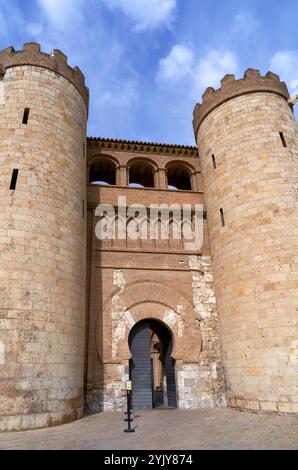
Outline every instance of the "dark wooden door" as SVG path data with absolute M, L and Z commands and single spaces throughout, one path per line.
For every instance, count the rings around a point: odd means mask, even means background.
M 132 355 L 132 358 L 130 362 L 130 374 L 132 382 L 132 405 L 133 409 L 152 409 L 153 405 L 152 400 L 152 370 L 150 348 L 150 331 L 148 322 L 142 322 L 133 329 L 130 339 L 130 347 Z

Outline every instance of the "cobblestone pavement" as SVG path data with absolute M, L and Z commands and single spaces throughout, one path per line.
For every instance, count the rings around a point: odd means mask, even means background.
M 145 449 L 153 450 L 224 449 L 298 449 L 298 417 L 247 413 L 228 409 L 204 410 L 164 410 L 142 411 L 136 411 L 134 425 L 137 431 L 130 435 L 123 432 L 125 426 L 122 413 L 101 413 L 86 417 L 73 423 L 45 429 L 21 432 L 0 433 L 0 449 L 74 449 L 134 450 Z

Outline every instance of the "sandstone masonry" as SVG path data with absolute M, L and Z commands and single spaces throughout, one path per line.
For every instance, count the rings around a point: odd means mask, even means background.
M 89 94 L 80 69 L 68 67 L 66 55 L 56 49 L 51 55 L 41 52 L 39 44 L 29 43 L 19 52 L 10 47 L 0 53 L 0 287 L 0 431 L 44 427 L 76 419 L 83 415 L 84 407 L 90 411 L 121 410 L 125 404 L 126 384 L 131 372 L 130 334 L 143 321 L 150 319 L 165 327 L 172 339 L 171 359 L 174 363 L 176 399 L 178 408 L 224 407 L 229 406 L 254 410 L 294 413 L 298 408 L 297 388 L 298 234 L 298 131 L 286 86 L 271 72 L 262 78 L 258 71 L 249 69 L 241 81 L 226 75 L 219 90 L 208 89 L 194 112 L 194 129 L 199 150 L 195 147 L 86 137 Z M 175 239 L 172 232 L 167 240 L 114 239 L 100 240 L 95 236 L 96 209 L 100 202 L 112 205 L 118 214 L 119 195 L 129 204 L 142 204 L 149 210 L 149 204 L 201 204 L 203 208 L 203 242 L 201 248 L 191 248 L 184 239 Z M 162 383 L 153 386 L 166 403 L 166 373 L 161 351 L 157 357 L 152 334 L 152 359 Z
M 215 291 L 219 309 L 220 329 L 229 401 L 232 406 L 255 410 L 297 412 L 298 408 L 297 355 L 298 269 L 297 259 L 298 247 L 297 223 L 298 219 L 298 133 L 297 124 L 288 100 L 289 96 L 286 88 L 276 75 L 269 73 L 263 78 L 257 71 L 247 70 L 244 80 L 236 81 L 233 76 L 224 77 L 221 90 L 208 89 L 203 98 L 203 104 L 196 107 L 194 123 L 200 156 L 215 281 Z

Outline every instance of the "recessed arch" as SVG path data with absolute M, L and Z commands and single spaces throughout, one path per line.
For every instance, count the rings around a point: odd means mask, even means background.
M 173 334 L 170 329 L 164 322 L 151 318 L 147 318 L 136 323 L 130 331 L 128 339 L 129 347 L 131 352 L 130 367 L 130 378 L 133 384 L 132 393 L 132 404 L 135 409 L 142 408 L 150 408 L 162 405 L 166 405 L 170 407 L 177 407 L 175 371 L 175 361 L 171 356 L 173 345 Z
M 130 331 L 128 337 L 129 345 L 130 347 L 130 338 L 133 328 L 137 326 L 145 321 L 147 321 L 151 322 L 155 324 L 160 324 L 161 328 L 166 330 L 168 334 L 174 342 L 174 335 L 172 330 L 168 324 L 162 320 L 154 316 L 155 315 L 151 316 L 149 314 L 149 316 L 143 319 L 137 321 L 134 326 Z M 159 336 L 160 330 L 157 329 L 158 330 L 154 332 Z M 172 354 L 172 349 L 171 352 Z
M 156 172 L 158 168 L 156 162 L 150 158 L 145 156 L 138 157 L 135 156 L 127 161 L 127 165 L 128 169 L 134 162 L 145 162 L 149 164 L 153 167 Z
M 144 158 L 134 158 L 128 162 L 129 187 L 133 187 L 138 188 L 142 187 L 147 188 L 155 188 L 155 173 L 157 170 L 156 166 L 150 159 Z
M 88 163 L 87 164 L 89 169 L 91 165 L 97 161 L 103 159 L 107 159 L 114 163 L 116 166 L 117 168 L 120 164 L 118 160 L 115 156 L 108 153 L 99 153 L 101 154 L 96 154 L 92 156 L 92 157 L 88 159 Z
M 108 155 L 102 155 L 93 158 L 88 165 L 89 169 L 88 174 L 88 180 L 89 184 L 108 185 L 117 185 L 117 169 L 119 165 L 116 159 Z
M 202 338 L 197 318 L 194 309 L 193 304 L 186 299 L 179 291 L 166 284 L 150 280 L 144 280 L 127 284 L 122 288 L 118 288 L 107 300 L 104 305 L 102 315 L 105 331 L 113 337 L 112 326 L 110 320 L 112 311 L 115 318 L 119 315 L 120 322 L 122 322 L 124 330 L 123 336 L 118 342 L 113 354 L 113 345 L 107 344 L 106 348 L 103 352 L 104 360 L 109 361 L 118 357 L 124 360 L 130 359 L 131 355 L 128 345 L 128 337 L 130 330 L 134 324 L 143 319 L 150 317 L 150 312 L 154 312 L 151 318 L 164 322 L 171 330 L 174 336 L 172 357 L 177 360 L 187 357 L 189 362 L 197 362 L 202 346 Z M 97 322 L 100 322 L 100 313 L 98 313 Z M 98 344 L 98 351 L 101 349 Z
M 171 161 L 166 165 L 167 177 L 167 181 L 168 189 L 175 190 L 184 190 L 188 191 L 192 190 L 192 175 L 195 171 L 193 167 L 187 163 L 180 161 Z

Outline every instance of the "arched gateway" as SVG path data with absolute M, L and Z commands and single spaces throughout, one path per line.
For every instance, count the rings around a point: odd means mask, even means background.
M 177 407 L 175 369 L 175 362 L 171 355 L 173 348 L 173 339 L 170 330 L 160 321 L 152 319 L 146 319 L 137 323 L 132 329 L 129 336 L 129 345 L 132 356 L 130 360 L 130 378 L 133 384 L 132 399 L 132 404 L 134 409 L 151 409 L 160 406 Z

